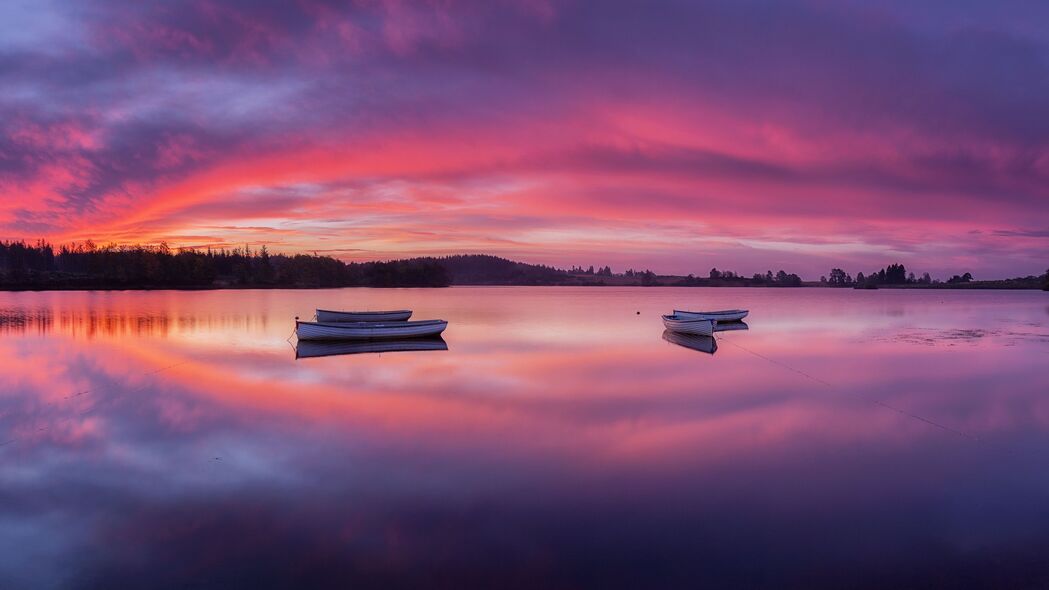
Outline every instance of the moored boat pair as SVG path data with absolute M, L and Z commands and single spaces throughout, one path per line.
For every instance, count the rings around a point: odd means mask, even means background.
M 663 322 L 666 329 L 674 333 L 707 336 L 712 336 L 716 330 L 719 323 L 739 322 L 748 315 L 748 310 L 726 310 L 703 312 L 696 312 L 676 310 L 671 314 L 662 316 Z
M 412 310 L 403 310 L 368 312 L 345 312 L 317 309 L 317 321 L 311 322 L 296 320 L 296 336 L 301 340 L 378 340 L 433 337 L 441 334 L 447 326 L 447 321 L 440 320 L 407 321 L 411 316 Z

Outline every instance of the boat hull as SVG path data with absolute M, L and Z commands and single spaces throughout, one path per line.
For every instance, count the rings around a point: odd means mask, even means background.
M 352 323 L 312 322 L 296 321 L 296 335 L 301 340 L 376 340 L 429 337 L 440 335 L 447 326 L 447 322 L 442 320 L 426 320 L 410 322 L 362 322 Z
M 337 311 L 316 309 L 316 318 L 317 322 L 325 323 L 336 322 L 383 322 L 406 321 L 412 316 L 412 310 L 373 311 L 353 312 Z
M 748 315 L 749 310 L 726 310 L 706 312 L 694 312 L 678 310 L 674 310 L 674 315 L 684 318 L 707 319 L 719 322 L 725 322 L 740 321 Z
M 374 353 L 436 351 L 444 351 L 448 349 L 447 343 L 439 336 L 428 338 L 399 339 L 358 341 L 323 341 L 305 340 L 298 343 L 296 347 L 296 359 Z
M 715 322 L 708 319 L 685 318 L 675 315 L 665 316 L 663 318 L 664 325 L 666 329 L 677 333 L 707 336 L 711 336 L 714 331 Z

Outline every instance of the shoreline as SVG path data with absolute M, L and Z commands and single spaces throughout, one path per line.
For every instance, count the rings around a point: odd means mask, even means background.
M 51 286 L 22 286 L 14 287 L 0 286 L 0 292 L 18 293 L 23 292 L 94 292 L 177 291 L 185 292 L 206 291 L 235 291 L 290 290 L 298 291 L 344 289 L 440 289 L 452 287 L 541 287 L 558 288 L 575 287 L 598 288 L 675 288 L 690 289 L 697 288 L 786 289 L 821 289 L 866 291 L 889 290 L 939 290 L 962 291 L 972 290 L 987 291 L 1049 291 L 1040 287 L 1004 286 L 981 284 L 949 285 L 879 285 L 876 289 L 850 286 L 826 286 L 818 284 L 806 284 L 794 286 L 728 284 L 694 285 L 658 284 L 643 285 L 637 284 L 579 283 L 543 284 L 497 283 L 460 283 L 441 286 L 384 286 L 366 285 L 332 286 L 246 285 L 236 286 Z

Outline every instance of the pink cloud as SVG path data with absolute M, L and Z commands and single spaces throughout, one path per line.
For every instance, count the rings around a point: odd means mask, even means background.
M 358 3 L 348 7 L 319 2 L 282 6 L 201 2 L 179 8 L 123 10 L 102 1 L 99 10 L 114 20 L 88 20 L 91 44 L 80 56 L 39 57 L 33 70 L 14 70 L 1 81 L 53 98 L 43 101 L 12 99 L 19 115 L 4 123 L 0 151 L 8 178 L 1 181 L 0 236 L 174 244 L 267 242 L 280 251 L 349 250 L 387 257 L 483 250 L 562 266 L 586 262 L 686 273 L 716 265 L 750 273 L 781 265 L 814 279 L 834 265 L 863 271 L 895 261 L 940 274 L 969 270 L 984 277 L 1041 272 L 1049 224 L 1049 153 L 1037 107 L 1049 98 L 1044 65 L 1033 57 L 1043 41 L 1003 29 L 999 35 L 937 34 L 910 27 L 892 9 L 874 16 L 858 8 L 774 7 L 752 14 L 728 2 L 641 12 L 615 1 L 594 12 L 583 3 Z

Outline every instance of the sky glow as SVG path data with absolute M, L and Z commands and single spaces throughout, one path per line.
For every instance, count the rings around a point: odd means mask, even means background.
M 4 2 L 0 13 L 0 238 L 209 246 L 265 245 L 277 252 L 319 252 L 351 261 L 459 253 L 490 253 L 535 263 L 650 268 L 658 272 L 704 274 L 713 266 L 748 274 L 783 268 L 813 279 L 837 266 L 864 273 L 895 261 L 939 277 L 966 271 L 986 279 L 1042 273 L 1049 262 L 1049 32 L 1049 6 L 1026 2 L 608 1 L 263 1 L 95 2 Z

